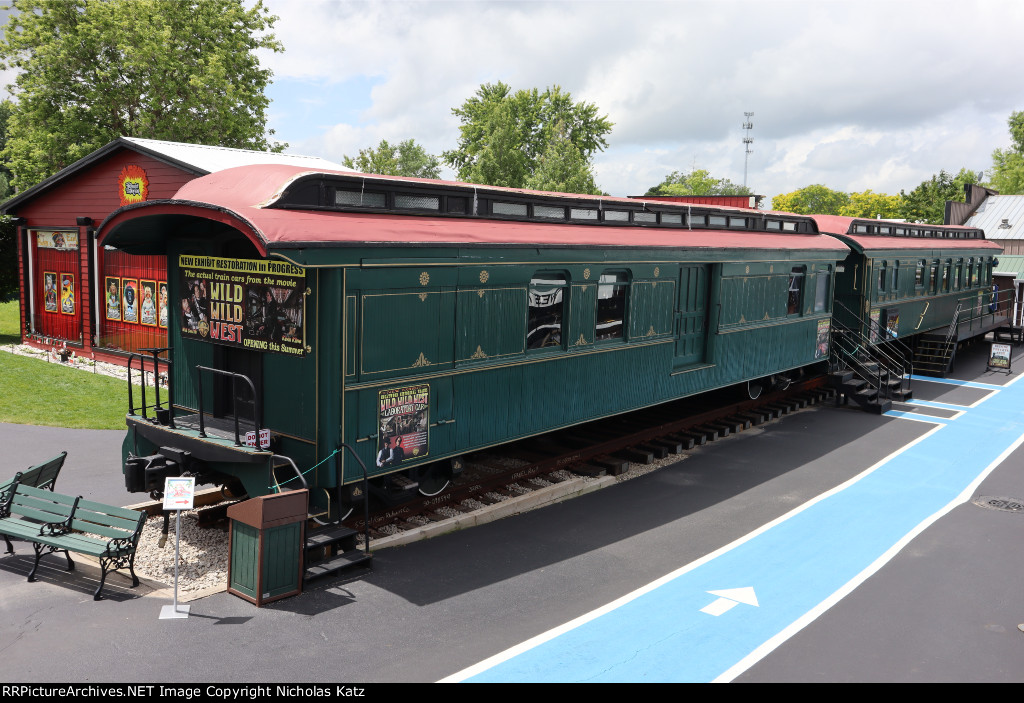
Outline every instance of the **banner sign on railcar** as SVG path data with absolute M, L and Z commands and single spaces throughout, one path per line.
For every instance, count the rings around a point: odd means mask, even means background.
M 819 359 L 828 356 L 830 339 L 830 319 L 823 319 L 818 321 L 817 326 L 817 331 L 815 347 L 815 359 Z
M 202 339 L 229 346 L 293 355 L 303 355 L 305 351 L 305 269 L 283 262 L 186 255 L 179 256 L 181 329 L 184 337 Z
M 379 440 L 376 461 L 376 467 L 395 466 L 412 459 L 419 459 L 428 454 L 429 398 L 430 387 L 426 384 L 380 391 L 378 404 Z

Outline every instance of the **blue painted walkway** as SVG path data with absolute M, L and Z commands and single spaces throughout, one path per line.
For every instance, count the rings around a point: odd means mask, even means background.
M 926 402 L 920 404 L 963 411 L 952 418 L 894 412 L 890 415 L 935 426 L 921 437 L 844 484 L 727 547 L 601 609 L 449 678 L 476 682 L 702 682 L 731 680 L 827 609 L 888 561 L 913 537 L 953 507 L 969 499 L 980 480 L 1024 441 L 1024 384 L 994 385 L 952 381 L 978 390 L 986 395 L 971 407 Z M 737 595 L 721 601 L 710 592 L 753 587 L 756 605 Z

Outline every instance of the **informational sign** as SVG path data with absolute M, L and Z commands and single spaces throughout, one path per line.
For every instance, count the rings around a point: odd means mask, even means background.
M 270 445 L 270 433 L 269 429 L 260 429 L 258 436 L 258 441 L 260 449 L 268 449 Z M 246 431 L 245 442 L 246 446 L 255 448 L 257 445 L 257 433 L 254 431 Z
M 176 304 L 181 316 L 181 330 L 184 337 L 205 340 L 229 346 L 298 356 L 305 354 L 305 269 L 284 262 L 181 255 L 179 259 L 180 281 L 180 296 Z
M 1011 344 L 991 343 L 990 357 L 987 365 L 989 369 L 1001 370 L 1009 372 L 1011 365 Z
M 165 481 L 163 510 L 191 510 L 194 506 L 195 484 L 195 477 L 167 477 Z
M 409 387 L 383 390 L 379 392 L 379 443 L 375 462 L 377 467 L 397 466 L 405 461 L 426 456 L 428 451 L 429 399 L 430 385 L 425 384 Z
M 38 248 L 63 250 L 65 251 L 78 249 L 78 233 L 69 231 L 39 231 L 35 233 Z

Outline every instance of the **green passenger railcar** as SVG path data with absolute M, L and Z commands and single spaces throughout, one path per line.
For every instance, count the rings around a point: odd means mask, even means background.
M 998 304 L 998 291 L 993 289 L 992 274 L 1001 246 L 985 239 L 983 230 L 959 226 L 900 223 L 832 216 L 814 216 L 821 231 L 829 233 L 849 245 L 850 251 L 837 272 L 835 297 L 837 322 L 860 327 L 865 337 L 876 343 L 908 338 L 935 330 L 946 330 L 954 320 L 968 320 L 988 312 Z M 1013 292 L 1004 290 L 1003 298 Z
M 172 305 L 169 332 L 174 408 L 158 413 L 132 409 L 124 449 L 129 490 L 155 490 L 166 474 L 188 470 L 206 481 L 238 481 L 251 496 L 306 482 L 311 489 L 312 513 L 335 515 L 348 509 L 363 478 L 362 464 L 383 493 L 415 488 L 428 495 L 444 489 L 462 454 L 555 429 L 825 362 L 827 355 L 836 264 L 850 253 L 846 245 L 819 233 L 812 218 L 628 199 L 552 194 L 444 182 L 306 171 L 286 166 L 247 166 L 190 181 L 173 199 L 129 206 L 116 212 L 100 227 L 100 243 L 133 252 L 167 254 Z M 235 421 L 254 446 L 236 446 Z

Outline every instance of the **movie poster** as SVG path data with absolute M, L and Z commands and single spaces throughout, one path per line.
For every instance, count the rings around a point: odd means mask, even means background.
M 179 305 L 181 312 L 181 331 L 185 337 L 200 338 L 227 345 L 293 355 L 303 355 L 305 351 L 304 321 L 306 287 L 304 269 L 285 262 L 182 255 L 179 257 L 180 289 Z
M 138 280 L 126 278 L 122 280 L 122 318 L 124 322 L 134 323 L 138 324 Z
M 829 352 L 830 332 L 830 320 L 826 319 L 818 320 L 817 327 L 817 331 L 815 347 L 815 359 L 827 357 Z
M 58 293 L 57 286 L 58 276 L 56 272 L 43 272 L 43 288 L 44 310 L 47 312 L 58 312 Z
M 869 320 L 869 328 L 870 333 L 869 336 L 871 343 L 878 343 L 880 336 L 880 329 L 881 309 L 875 309 L 870 311 Z
M 60 290 L 60 313 L 68 315 L 74 315 L 76 310 L 75 279 L 75 275 L 62 272 L 60 276 L 61 289 Z
M 894 308 L 886 311 L 887 312 L 886 325 L 886 334 L 888 339 L 894 339 L 898 337 L 899 319 L 899 308 Z
M 120 293 L 121 285 L 121 280 L 117 277 L 105 277 L 105 284 L 106 295 L 105 300 L 105 315 L 107 320 L 117 321 L 121 320 L 121 297 Z
M 156 281 L 140 280 L 139 286 L 140 308 L 140 324 L 150 326 L 157 326 L 158 315 L 156 301 Z
M 168 302 L 168 286 L 166 281 L 160 281 L 158 284 L 158 326 L 166 329 L 168 326 L 169 313 Z
M 379 432 L 378 449 L 375 461 L 377 468 L 396 466 L 408 460 L 428 455 L 429 384 L 379 391 Z

